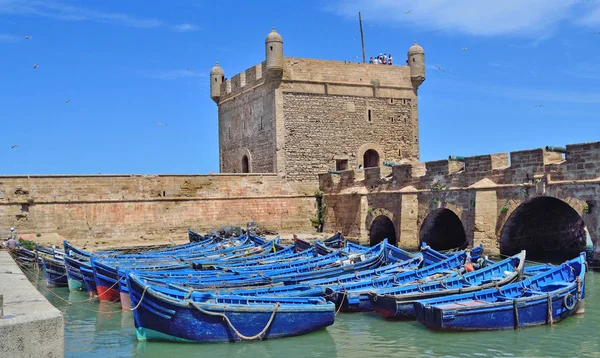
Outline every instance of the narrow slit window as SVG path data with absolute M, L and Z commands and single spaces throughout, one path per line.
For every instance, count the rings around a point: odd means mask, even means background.
M 368 122 L 372 122 L 372 111 L 370 108 L 368 111 L 368 119 L 367 117 Z

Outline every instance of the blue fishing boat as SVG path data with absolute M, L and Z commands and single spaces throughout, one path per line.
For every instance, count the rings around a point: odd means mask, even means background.
M 402 285 L 397 287 L 379 289 L 368 293 L 371 307 L 385 318 L 414 318 L 414 301 L 430 298 L 480 290 L 491 287 L 499 287 L 519 279 L 522 275 L 525 259 L 525 250 L 519 254 L 494 264 L 466 274 L 445 279 L 422 283 Z
M 488 289 L 471 293 L 460 294 L 418 301 L 413 304 L 417 320 L 433 330 L 483 330 L 516 329 L 523 327 L 550 324 L 560 321 L 573 314 L 583 313 L 585 294 L 585 276 L 587 268 L 585 253 L 581 253 L 579 256 L 560 265 L 527 279 L 501 287 Z
M 369 292 L 379 289 L 395 287 L 420 280 L 425 280 L 440 279 L 460 274 L 463 267 L 467 254 L 465 251 L 458 251 L 446 259 L 433 264 L 422 267 L 421 269 L 403 272 L 392 275 L 384 275 L 355 282 L 336 284 L 328 286 L 326 290 L 328 299 L 336 303 L 336 305 L 341 311 L 350 312 L 359 312 L 372 310 L 369 298 Z
M 39 257 L 42 262 L 44 274 L 48 287 L 64 287 L 68 286 L 68 282 L 64 262 L 50 257 Z
M 300 335 L 324 328 L 334 323 L 336 306 L 319 297 L 295 298 L 277 297 L 219 296 L 211 297 L 201 293 L 192 292 L 188 298 L 184 292 L 149 286 L 134 274 L 129 274 L 128 281 L 137 336 L 140 341 L 155 340 L 183 342 L 231 342 L 245 340 L 260 340 Z

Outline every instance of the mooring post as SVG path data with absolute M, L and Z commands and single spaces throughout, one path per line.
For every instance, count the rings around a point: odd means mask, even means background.
M 0 319 L 3 318 L 4 314 L 3 316 L 3 294 L 0 294 Z

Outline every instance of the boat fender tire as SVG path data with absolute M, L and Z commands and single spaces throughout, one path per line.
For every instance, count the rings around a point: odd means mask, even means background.
M 576 305 L 576 300 L 572 294 L 570 293 L 569 293 L 563 297 L 563 303 L 566 309 L 569 310 L 569 311 L 574 309 Z

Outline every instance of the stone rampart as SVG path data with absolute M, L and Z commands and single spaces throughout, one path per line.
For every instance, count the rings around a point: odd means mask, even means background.
M 6 251 L 0 250 L 0 295 L 4 304 L 0 309 L 4 315 L 0 319 L 0 357 L 20 358 L 39 357 L 58 358 L 64 356 L 64 320 L 61 312 L 52 305 L 31 283 Z
M 184 233 L 187 227 L 206 230 L 225 225 L 244 225 L 250 221 L 267 228 L 282 231 L 311 231 L 310 217 L 314 216 L 316 209 L 314 195 L 316 185 L 301 185 L 287 182 L 274 174 L 259 174 L 233 175 L 221 174 L 217 175 L 132 175 L 48 176 L 10 176 L 0 177 L 0 228 L 16 227 L 20 233 L 58 233 L 70 239 L 85 237 L 100 238 L 137 237 L 147 235 L 166 235 L 172 233 Z
M 518 207 L 540 197 L 550 197 L 558 199 L 572 208 L 585 225 L 593 242 L 597 242 L 600 237 L 597 209 L 600 198 L 600 142 L 567 145 L 564 153 L 538 149 L 436 161 L 357 170 L 343 171 L 338 175 L 326 173 L 319 176 L 320 187 L 325 193 L 327 211 L 325 229 L 331 231 L 339 230 L 348 236 L 360 238 L 367 244 L 371 225 L 377 213 L 382 211 L 393 222 L 397 241 L 401 247 L 414 248 L 418 246 L 423 227 L 429 215 L 442 209 L 449 209 L 462 223 L 467 241 L 472 244 L 484 243 L 492 252 L 497 252 L 505 225 Z M 549 207 L 547 215 L 558 215 L 559 209 L 554 213 Z M 531 220 L 538 220 L 532 216 L 539 215 L 528 211 Z M 575 225 L 566 222 L 565 227 Z M 563 211 L 562 216 L 571 215 Z

